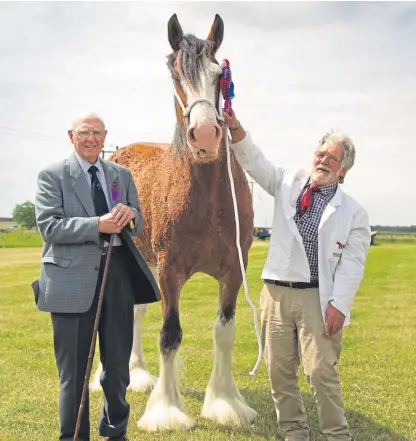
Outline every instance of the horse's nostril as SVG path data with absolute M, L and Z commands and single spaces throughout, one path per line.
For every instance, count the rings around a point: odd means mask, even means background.
M 194 128 L 191 128 L 189 131 L 189 137 L 191 141 L 192 142 L 196 142 L 196 138 L 195 135 Z
M 200 153 L 205 154 L 206 152 L 206 150 L 204 149 L 199 149 L 198 154 L 202 154 Z

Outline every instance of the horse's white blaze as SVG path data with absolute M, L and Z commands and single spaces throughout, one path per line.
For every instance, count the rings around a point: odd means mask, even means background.
M 147 431 L 167 430 L 188 429 L 192 428 L 195 424 L 193 420 L 188 417 L 184 408 L 183 398 L 180 392 L 179 385 L 179 365 L 177 357 L 177 351 L 175 350 L 165 357 L 162 355 L 160 358 L 160 374 L 157 382 L 149 398 L 145 412 L 139 421 L 138 426 Z
M 192 105 L 192 103 L 198 100 L 203 99 L 209 100 L 211 103 L 216 104 L 215 95 L 215 81 L 222 72 L 221 67 L 207 59 L 205 61 L 204 71 L 201 74 L 201 88 L 197 91 L 190 87 L 184 81 L 182 86 L 186 96 L 188 105 Z M 217 117 L 213 108 L 206 103 L 202 102 L 196 104 L 192 109 L 190 113 L 190 127 L 194 127 L 209 123 L 214 124 L 216 123 Z
M 231 364 L 232 352 L 235 336 L 235 323 L 233 319 L 223 325 L 218 318 L 214 328 L 214 364 L 210 380 L 207 387 L 204 403 L 201 414 L 204 417 L 224 425 L 235 426 L 251 423 L 258 414 L 248 406 L 236 386 L 231 371 Z

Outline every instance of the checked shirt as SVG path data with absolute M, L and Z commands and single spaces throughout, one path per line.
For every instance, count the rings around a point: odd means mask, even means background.
M 337 184 L 328 185 L 319 187 L 319 191 L 313 192 L 313 202 L 311 208 L 301 217 L 299 213 L 299 207 L 300 201 L 310 183 L 308 181 L 298 198 L 297 203 L 297 210 L 294 219 L 300 234 L 302 238 L 309 264 L 311 276 L 311 281 L 318 281 L 318 228 L 323 213 L 327 205 L 335 194 L 337 188 Z

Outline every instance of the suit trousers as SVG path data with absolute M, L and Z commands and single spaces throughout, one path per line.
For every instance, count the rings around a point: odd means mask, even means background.
M 104 395 L 104 403 L 99 423 L 99 432 L 100 436 L 115 437 L 124 435 L 127 430 L 130 408 L 126 400 L 126 391 L 130 381 L 129 374 L 129 361 L 132 349 L 133 333 L 134 298 L 129 281 L 126 249 L 122 246 L 113 248 L 106 283 L 98 332 L 99 340 L 100 358 L 103 368 L 100 380 Z M 59 409 L 60 423 L 60 435 L 59 440 L 72 441 L 73 439 L 87 365 L 105 262 L 106 257 L 102 256 L 95 296 L 92 305 L 86 313 L 51 313 L 53 327 L 55 356 L 60 380 Z M 89 402 L 88 391 L 80 429 L 79 438 L 83 441 L 90 441 Z
M 261 293 L 260 303 L 262 334 L 265 361 L 271 383 L 272 396 L 280 429 L 286 432 L 288 441 L 309 441 L 309 429 L 305 410 L 298 382 L 298 369 L 301 361 L 316 401 L 320 428 L 329 441 L 350 441 L 351 437 L 345 415 L 341 392 L 339 375 L 335 367 L 339 359 L 342 346 L 342 330 L 330 337 L 325 337 L 325 326 L 321 310 L 318 288 L 304 289 L 289 288 L 266 283 Z

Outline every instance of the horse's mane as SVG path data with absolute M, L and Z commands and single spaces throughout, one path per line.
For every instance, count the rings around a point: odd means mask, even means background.
M 183 80 L 191 88 L 198 92 L 202 86 L 201 74 L 204 70 L 204 57 L 212 58 L 214 50 L 214 42 L 207 40 L 202 40 L 191 34 L 187 34 L 182 37 L 179 50 L 176 54 L 172 54 L 168 55 L 167 65 L 171 73 L 173 79 L 176 81 Z M 182 157 L 185 155 L 191 158 L 191 154 L 187 146 L 187 142 L 186 135 L 182 127 L 177 123 L 170 151 L 173 157 Z M 179 74 L 175 69 L 174 64 L 176 59 L 179 60 L 178 66 Z
M 191 87 L 195 90 L 198 91 L 201 85 L 201 75 L 200 75 L 204 68 L 203 62 L 204 56 L 211 58 L 213 52 L 214 44 L 211 40 L 202 40 L 191 34 L 186 34 L 182 39 L 180 43 L 180 48 L 175 57 L 179 60 L 179 76 Z M 174 67 L 175 55 L 169 54 L 167 64 L 174 80 L 179 80 L 177 72 L 175 72 Z

